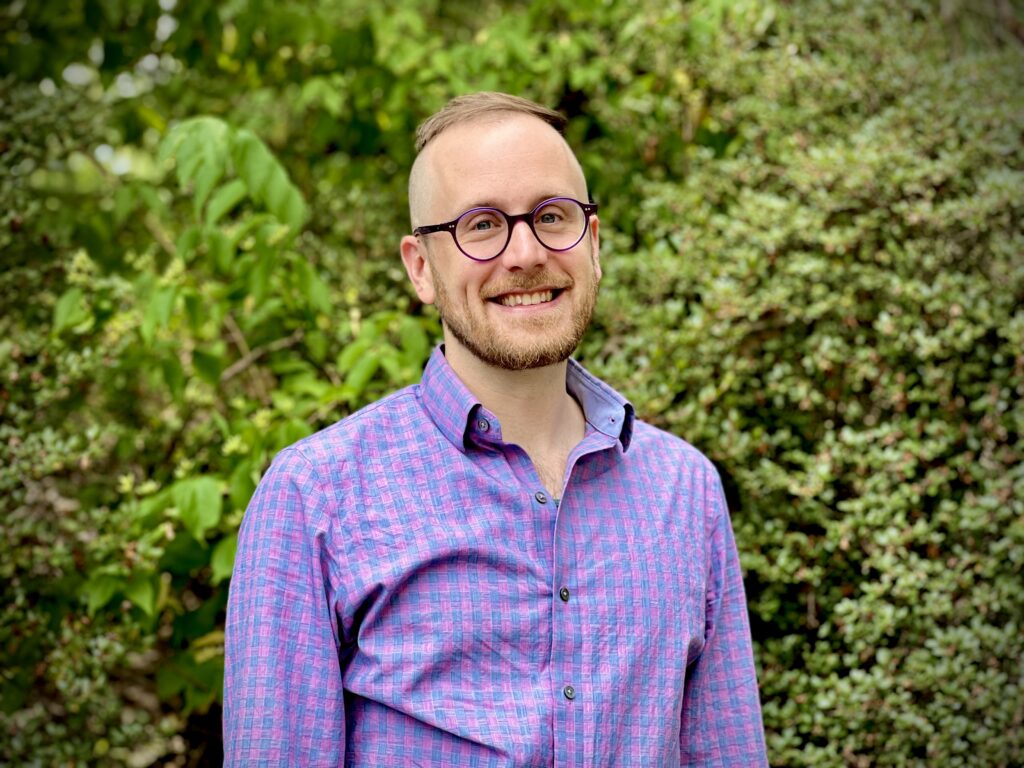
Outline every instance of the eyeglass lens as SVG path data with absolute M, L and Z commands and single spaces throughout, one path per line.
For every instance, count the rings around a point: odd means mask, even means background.
M 582 238 L 586 225 L 585 211 L 579 203 L 570 199 L 556 199 L 547 201 L 532 212 L 532 231 L 543 246 L 552 250 L 564 250 L 573 246 Z M 469 211 L 462 215 L 457 222 L 455 235 L 458 246 L 471 257 L 483 260 L 495 257 L 503 250 L 509 239 L 509 224 L 500 210 L 489 208 L 481 208 Z

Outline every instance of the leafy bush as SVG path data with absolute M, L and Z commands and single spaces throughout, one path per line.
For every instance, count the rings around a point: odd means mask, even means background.
M 601 208 L 605 278 L 597 319 L 579 357 L 627 394 L 644 417 L 687 438 L 716 460 L 726 479 L 746 575 L 773 766 L 1019 765 L 1023 760 L 1024 414 L 1024 64 L 1019 3 L 830 2 L 549 3 L 255 2 L 243 7 L 197 0 L 165 13 L 149 3 L 15 4 L 2 48 L 0 148 L 0 496 L 4 518 L 0 543 L 0 764 L 194 764 L 218 762 L 223 613 L 237 527 L 259 475 L 279 448 L 417 376 L 439 327 L 407 291 L 394 246 L 407 225 L 404 188 L 414 126 L 455 92 L 486 87 L 515 91 L 561 108 Z
M 1020 51 L 969 55 L 947 61 L 936 31 L 861 12 L 840 29 L 812 19 L 780 32 L 787 45 L 755 48 L 706 74 L 730 108 L 735 153 L 717 160 L 705 151 L 685 179 L 650 186 L 635 228 L 643 247 L 607 268 L 611 307 L 631 307 L 643 295 L 644 312 L 605 312 L 606 338 L 627 340 L 617 349 L 596 338 L 588 349 L 646 411 L 706 449 L 734 480 L 740 508 L 734 513 L 747 577 L 774 765 L 1014 765 L 1023 759 L 1022 620 L 1024 616 L 1024 470 L 1021 447 L 1024 383 L 1024 147 L 1021 142 Z

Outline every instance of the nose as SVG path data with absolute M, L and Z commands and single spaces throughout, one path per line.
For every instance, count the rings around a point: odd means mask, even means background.
M 548 258 L 548 251 L 538 240 L 534 235 L 528 224 L 524 221 L 518 221 L 513 226 L 509 243 L 500 258 L 504 267 L 509 270 L 520 269 L 527 270 L 545 264 Z

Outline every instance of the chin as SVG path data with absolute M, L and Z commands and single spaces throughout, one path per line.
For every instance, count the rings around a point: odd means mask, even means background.
M 493 338 L 484 339 L 468 338 L 460 334 L 458 329 L 450 327 L 448 329 L 464 348 L 482 362 L 496 368 L 513 371 L 537 369 L 564 362 L 574 352 L 582 334 L 578 336 L 574 333 L 563 338 L 532 344 L 516 343 Z

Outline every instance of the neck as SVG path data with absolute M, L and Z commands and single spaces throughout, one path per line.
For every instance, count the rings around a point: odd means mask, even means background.
M 534 461 L 555 454 L 566 456 L 584 436 L 585 422 L 581 408 L 566 390 L 567 361 L 536 369 L 513 371 L 497 368 L 481 361 L 458 344 L 447 344 L 445 350 L 448 363 L 473 395 L 500 420 L 503 441 L 520 445 Z

